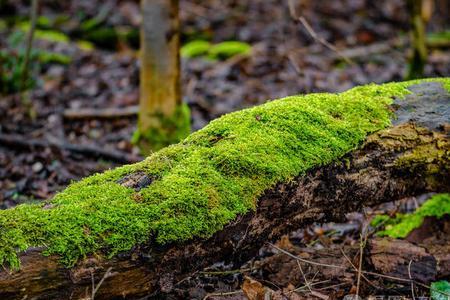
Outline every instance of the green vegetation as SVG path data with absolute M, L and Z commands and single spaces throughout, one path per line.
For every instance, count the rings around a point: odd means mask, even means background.
M 255 209 L 257 205 L 256 200 L 264 191 L 274 186 L 278 182 L 288 181 L 311 168 L 332 162 L 358 146 L 368 134 L 389 126 L 392 115 L 388 105 L 392 103 L 392 96 L 402 97 L 410 92 L 405 88 L 419 81 L 361 86 L 339 94 L 323 93 L 289 97 L 223 116 L 179 143 L 165 148 L 153 154 L 140 163 L 125 166 L 86 178 L 71 185 L 45 204 L 23 205 L 0 212 L 0 264 L 16 269 L 20 264 L 17 253 L 31 247 L 43 247 L 46 255 L 57 254 L 66 266 L 72 266 L 78 260 L 89 254 L 105 255 L 109 257 L 144 243 L 156 243 L 161 244 L 187 240 L 193 237 L 207 238 L 239 215 Z M 120 178 L 138 171 L 147 175 L 153 182 L 138 191 L 118 184 Z M 450 79 L 432 79 L 442 82 L 449 88 Z
M 61 32 L 53 30 L 50 30 L 36 29 L 34 34 L 36 39 L 40 39 L 52 42 L 68 43 L 71 40 L 68 36 Z M 23 22 L 18 25 L 18 29 L 19 29 L 24 32 L 28 32 L 30 29 L 30 24 L 27 20 L 26 22 Z
M 450 297 L 450 284 L 449 282 L 445 280 L 440 280 L 442 281 L 433 282 L 431 285 L 430 293 L 431 295 L 431 299 L 434 300 L 448 300 Z
M 29 67 L 31 76 L 29 76 L 22 87 L 22 70 L 24 66 L 25 50 L 24 45 L 25 37 L 25 33 L 20 31 L 15 31 L 8 37 L 8 47 L 0 50 L 0 93 L 7 94 L 18 92 L 21 88 L 25 90 L 32 88 L 36 85 L 37 81 L 36 77 L 42 66 L 50 63 L 63 64 L 68 64 L 72 61 L 69 56 L 63 54 L 36 49 L 32 49 L 30 56 L 30 63 Z
M 428 200 L 412 214 L 397 214 L 395 218 L 391 218 L 385 215 L 376 216 L 371 223 L 372 226 L 376 227 L 382 224 L 384 225 L 385 229 L 376 233 L 381 236 L 388 236 L 394 238 L 404 238 L 414 229 L 420 227 L 426 217 L 433 217 L 440 218 L 445 215 L 450 213 L 450 194 L 439 194 L 432 197 Z
M 195 40 L 183 45 L 180 50 L 180 54 L 184 57 L 190 58 L 207 55 L 208 52 L 211 47 L 211 43 L 208 42 L 203 40 Z
M 197 57 L 202 56 L 215 60 L 222 59 L 226 59 L 232 57 L 236 55 L 247 55 L 251 52 L 251 47 L 249 44 L 238 41 L 227 41 L 216 44 L 212 44 L 206 41 L 202 40 L 195 40 L 186 44 L 182 47 L 180 51 L 182 56 L 189 58 Z
M 427 34 L 427 44 L 432 47 L 450 46 L 450 30 L 446 30 L 446 31 L 439 32 L 435 32 Z
M 176 143 L 187 137 L 191 131 L 190 118 L 190 110 L 187 104 L 184 103 L 179 106 L 171 117 L 167 117 L 160 113 L 155 114 L 156 119 L 160 122 L 159 126 L 152 127 L 146 132 L 141 132 L 138 128 L 134 133 L 131 142 L 136 145 L 143 143 L 149 144 L 140 148 L 158 150 L 168 145 Z
M 233 56 L 240 54 L 247 55 L 249 54 L 251 50 L 251 46 L 249 44 L 237 41 L 226 41 L 214 45 L 210 48 L 209 53 L 209 57 L 213 59 L 226 59 Z

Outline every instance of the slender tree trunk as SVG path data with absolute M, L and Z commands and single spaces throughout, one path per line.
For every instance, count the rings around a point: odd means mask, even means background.
M 140 83 L 140 100 L 138 130 L 133 140 L 139 144 L 144 154 L 178 141 L 189 133 L 189 111 L 186 106 L 182 104 L 180 89 L 179 29 L 178 6 L 178 0 L 141 0 L 141 8 L 143 18 L 141 32 L 141 60 Z
M 425 34 L 426 18 L 429 17 L 429 6 L 423 4 L 429 4 L 429 0 L 408 0 L 408 5 L 411 16 L 410 15 L 412 28 L 411 31 L 412 55 L 409 62 L 408 79 L 412 79 L 421 78 L 424 76 L 424 68 L 426 63 L 427 57 L 426 38 Z M 423 11 L 426 11 L 424 16 Z

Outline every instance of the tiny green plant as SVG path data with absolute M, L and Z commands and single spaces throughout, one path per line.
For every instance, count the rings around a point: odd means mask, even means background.
M 24 45 L 26 32 L 19 30 L 14 30 L 9 36 L 6 43 L 6 47 L 2 47 L 0 50 L 0 94 L 12 94 L 17 92 L 34 88 L 38 82 L 38 77 L 37 77 L 43 66 L 51 63 L 60 64 L 68 64 L 71 62 L 71 58 L 64 54 L 36 49 L 32 49 L 30 53 L 29 63 L 28 67 L 30 76 L 27 76 L 25 82 L 22 82 L 22 71 L 24 67 L 26 51 Z
M 371 225 L 374 227 L 379 227 L 383 226 L 384 230 L 379 231 L 377 234 L 380 236 L 388 236 L 394 238 L 405 238 L 413 229 L 420 227 L 426 217 L 433 217 L 440 218 L 447 214 L 450 214 L 450 194 L 437 194 L 429 199 L 420 207 L 414 212 L 410 214 L 398 214 L 392 218 L 386 215 L 381 215 L 377 216 L 372 220 Z
M 25 50 L 22 45 L 25 38 L 25 33 L 18 31 L 14 31 L 9 37 L 5 48 L 0 50 L 0 92 L 3 94 L 9 94 L 17 92 L 21 89 L 29 89 L 35 86 L 36 81 L 32 75 L 28 77 L 25 82 L 21 83 L 22 75 L 22 71 L 25 59 Z M 29 63 L 30 74 L 36 74 L 39 70 L 39 64 L 36 63 L 38 54 L 34 49 L 30 54 L 30 65 Z
M 449 282 L 445 280 L 441 280 L 441 281 L 432 282 L 430 291 L 431 299 L 434 300 L 446 300 L 450 299 L 450 284 Z

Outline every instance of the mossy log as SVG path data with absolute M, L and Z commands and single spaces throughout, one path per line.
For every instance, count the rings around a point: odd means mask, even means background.
M 221 261 L 240 263 L 254 256 L 263 243 L 277 238 L 288 231 L 313 222 L 323 222 L 342 219 L 344 214 L 359 208 L 431 191 L 450 192 L 450 79 L 429 79 L 417 81 L 361 86 L 339 94 L 316 94 L 289 97 L 223 116 L 178 144 L 162 149 L 141 162 L 94 175 L 72 185 L 45 203 L 21 206 L 0 212 L 0 264 L 5 267 L 0 273 L 0 299 L 78 299 L 92 297 L 92 282 L 97 284 L 109 269 L 109 274 L 95 294 L 95 299 L 134 298 L 166 292 L 191 273 L 213 263 Z

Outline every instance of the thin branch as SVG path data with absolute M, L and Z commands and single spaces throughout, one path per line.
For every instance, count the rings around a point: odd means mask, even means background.
M 411 292 L 413 300 L 415 300 L 414 286 L 414 282 L 412 277 L 411 274 L 411 268 L 412 260 L 410 260 L 408 266 L 408 275 L 410 280 L 411 288 Z
M 305 28 L 312 38 L 322 44 L 326 47 L 333 51 L 344 60 L 348 63 L 352 65 L 356 65 L 355 64 L 351 59 L 346 56 L 339 50 L 333 45 L 318 35 L 303 16 L 299 16 L 296 10 L 294 0 L 288 0 L 288 6 L 290 15 L 292 19 L 296 21 L 298 20 Z
M 347 256 L 342 248 L 340 248 L 341 251 L 345 259 L 346 259 L 356 272 L 358 272 L 358 268 L 354 265 L 348 256 Z M 377 289 L 380 289 L 372 283 L 366 276 L 362 274 L 364 272 L 361 272 L 361 277 L 365 280 L 372 286 Z
M 450 293 L 448 293 L 434 289 L 431 287 L 425 284 L 423 284 L 412 279 L 408 279 L 392 276 L 377 273 L 368 271 L 361 270 L 361 274 L 365 274 L 379 277 L 398 281 L 403 282 L 409 282 L 407 283 L 413 282 L 416 284 L 447 296 L 450 296 Z M 272 247 L 294 259 L 307 263 L 320 266 L 332 268 L 347 269 L 345 268 L 347 267 L 328 264 L 324 264 L 311 261 L 303 259 L 289 252 L 278 247 L 271 243 L 267 243 Z
M 324 283 L 331 281 L 331 280 L 327 279 L 329 280 L 326 280 L 310 283 L 310 286 L 314 286 Z M 305 288 L 307 288 L 307 286 L 305 285 L 301 285 L 303 286 L 298 287 L 288 293 L 290 294 L 294 292 L 300 291 Z M 321 290 L 320 288 L 319 290 Z
M 319 263 L 312 261 L 307 260 L 299 257 L 283 249 L 282 249 L 271 243 L 268 243 L 270 246 L 283 253 L 297 260 L 313 265 L 321 266 L 326 267 L 337 268 L 342 269 L 346 269 L 346 267 L 336 265 Z
M 203 299 L 204 300 L 208 299 L 209 297 L 226 296 L 241 294 L 242 292 L 242 290 L 237 290 L 239 291 L 225 292 L 220 292 L 207 294 Z
M 298 266 L 305 282 L 306 287 L 308 288 L 311 293 L 313 292 L 311 288 L 310 284 L 306 277 L 305 273 L 304 273 L 300 263 L 297 259 L 296 261 Z
M 94 300 L 95 294 L 96 294 L 103 283 L 105 279 L 107 279 L 111 274 L 112 267 L 109 267 L 99 282 L 95 287 L 93 290 L 91 297 L 91 300 Z M 95 285 L 94 282 L 93 284 Z
M 359 296 L 360 286 L 361 277 L 362 273 L 363 255 L 364 248 L 367 241 L 367 233 L 366 226 L 363 226 L 362 229 L 361 236 L 360 234 L 359 257 L 359 263 L 357 277 L 357 281 L 356 294 L 357 298 Z
M 356 64 L 350 59 L 344 55 L 343 55 L 341 51 L 327 41 L 321 37 L 317 35 L 317 34 L 303 16 L 300 16 L 298 19 L 305 28 L 310 35 L 314 39 L 337 54 L 344 60 L 348 63 L 352 65 Z

